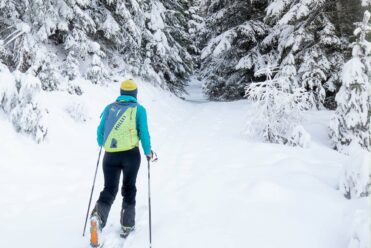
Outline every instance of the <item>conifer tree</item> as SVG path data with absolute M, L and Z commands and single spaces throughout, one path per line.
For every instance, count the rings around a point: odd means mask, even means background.
M 291 0 L 275 0 L 268 5 L 265 21 L 272 26 L 273 30 L 263 41 L 262 46 L 266 51 L 272 51 L 275 55 L 277 66 L 282 67 L 281 63 L 286 56 L 290 55 L 294 56 L 297 66 L 298 72 L 297 79 L 306 90 L 310 93 L 308 100 L 311 108 L 322 108 L 325 102 L 327 96 L 331 96 L 335 94 L 340 84 L 339 80 L 340 68 L 344 60 L 343 50 L 347 47 L 347 42 L 340 38 L 332 21 L 326 11 L 330 6 L 330 1 L 324 0 L 319 1 L 315 0 L 304 1 L 302 0 L 295 1 Z M 333 106 L 329 102 L 327 106 Z
M 146 27 L 147 31 L 143 42 L 145 56 L 153 69 L 157 74 L 160 80 L 167 82 L 166 87 L 175 93 L 181 93 L 194 69 L 194 60 L 190 53 L 193 46 L 193 42 L 190 38 L 189 31 L 189 24 L 186 18 L 189 14 L 188 10 L 190 6 L 188 1 L 178 1 L 174 0 L 168 1 L 153 1 L 148 4 L 148 10 L 146 20 Z M 152 80 L 156 80 L 156 77 L 152 77 Z
M 254 73 L 249 69 L 244 68 L 249 67 L 248 63 L 242 62 L 239 60 L 244 57 L 244 61 L 249 60 L 253 64 L 262 58 L 254 48 L 268 33 L 269 27 L 258 19 L 259 14 L 263 13 L 264 7 L 263 1 L 240 1 L 207 0 L 202 3 L 201 9 L 205 18 L 205 27 L 201 30 L 200 37 L 200 44 L 202 48 L 201 59 L 201 69 L 200 76 L 205 80 L 205 91 L 209 98 L 216 100 L 233 99 L 243 98 L 246 85 L 254 79 Z
M 370 13 L 366 12 L 362 23 L 357 23 L 357 27 L 354 33 L 358 38 L 353 45 L 352 59 L 347 62 L 344 66 L 342 74 L 342 85 L 336 99 L 338 105 L 335 117 L 331 126 L 331 131 L 330 135 L 333 141 L 334 147 L 341 152 L 348 153 L 349 146 L 353 142 L 366 149 L 371 150 L 371 131 L 370 120 L 371 116 L 370 109 L 370 85 L 369 78 L 371 75 L 371 62 L 370 58 L 371 52 L 371 43 L 366 40 L 366 34 L 371 32 L 371 26 L 369 25 Z

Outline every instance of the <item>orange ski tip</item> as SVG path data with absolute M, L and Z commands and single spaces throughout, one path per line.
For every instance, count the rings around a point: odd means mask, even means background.
M 99 247 L 98 237 L 97 222 L 96 220 L 91 220 L 91 246 L 94 247 Z

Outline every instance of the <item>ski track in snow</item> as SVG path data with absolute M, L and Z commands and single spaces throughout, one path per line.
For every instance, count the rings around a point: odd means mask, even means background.
M 263 248 L 345 248 L 349 239 L 349 227 L 356 207 L 365 207 L 365 201 L 348 201 L 337 190 L 338 180 L 345 157 L 330 149 L 324 131 L 328 113 L 310 114 L 306 126 L 314 138 L 310 149 L 303 149 L 250 141 L 241 136 L 246 119 L 246 112 L 249 106 L 245 101 L 229 102 L 205 102 L 196 81 L 191 86 L 192 95 L 186 97 L 186 102 L 148 85 L 141 85 L 139 101 L 147 108 L 154 150 L 159 154 L 159 161 L 151 166 L 153 248 L 242 248 L 246 247 Z M 88 123 L 77 124 L 62 110 L 71 100 L 77 100 L 72 96 L 45 95 L 43 101 L 50 105 L 49 141 L 37 146 L 27 137 L 16 134 L 4 116 L 0 116 L 1 129 L 0 136 L 6 139 L 0 145 L 0 166 L 1 221 L 2 247 L 35 247 L 42 248 L 89 247 L 89 227 L 85 238 L 81 238 L 83 224 L 98 151 L 95 141 L 95 130 L 103 107 L 115 98 L 117 91 L 85 85 L 85 94 L 78 100 L 84 102 L 88 110 Z M 148 248 L 147 165 L 144 157 L 138 177 L 137 216 L 136 230 L 125 241 L 119 237 L 119 215 L 122 196 L 117 196 L 104 232 L 106 248 Z M 100 167 L 93 203 L 97 198 L 103 184 L 102 172 Z

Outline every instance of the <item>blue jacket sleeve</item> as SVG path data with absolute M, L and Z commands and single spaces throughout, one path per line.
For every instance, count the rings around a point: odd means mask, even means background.
M 142 146 L 145 154 L 147 155 L 151 154 L 151 144 L 150 137 L 149 133 L 148 128 L 147 116 L 146 111 L 144 107 L 140 105 L 138 105 L 137 116 L 137 129 L 139 133 L 139 137 L 141 141 Z
M 108 105 L 104 110 L 101 115 L 101 120 L 99 125 L 97 129 L 97 142 L 99 146 L 103 146 L 104 142 L 104 134 L 105 122 L 107 114 L 107 111 L 110 105 Z

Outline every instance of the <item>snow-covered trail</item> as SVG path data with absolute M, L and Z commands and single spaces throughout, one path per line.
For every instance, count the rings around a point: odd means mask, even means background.
M 153 248 L 241 248 L 248 247 L 271 248 L 346 248 L 349 237 L 350 222 L 353 216 L 352 205 L 364 203 L 347 201 L 336 189 L 341 166 L 346 158 L 327 147 L 324 135 L 326 114 L 312 116 L 306 125 L 313 135 L 313 143 L 310 149 L 295 148 L 249 141 L 241 135 L 248 105 L 243 101 L 225 103 L 205 102 L 197 89 L 193 88 L 193 93 L 186 102 L 150 86 L 141 85 L 140 100 L 148 109 L 153 146 L 159 157 L 159 162 L 151 166 L 152 194 Z M 98 88 L 86 85 L 83 97 L 64 99 L 60 96 L 46 96 L 44 100 L 53 103 L 50 107 L 51 117 L 49 142 L 37 146 L 26 137 L 15 134 L 10 125 L 1 119 L 0 136 L 7 140 L 0 145 L 0 177 L 2 201 L 0 205 L 1 221 L 0 231 L 4 247 L 34 247 L 43 248 L 88 247 L 89 239 L 81 237 L 83 223 L 98 151 L 95 141 L 95 128 L 99 120 L 98 116 L 104 105 L 116 96 L 117 90 Z M 121 196 L 117 196 L 104 232 L 107 238 L 105 248 L 148 248 L 147 166 L 144 159 L 138 176 L 137 217 L 137 230 L 124 242 L 118 237 Z M 88 109 L 88 121 L 83 124 L 77 124 L 69 118 L 63 110 L 66 105 L 76 99 L 84 101 Z M 100 169 L 94 196 L 95 201 L 103 184 L 102 173 Z
M 335 190 L 340 170 L 341 156 L 320 144 L 314 144 L 312 149 L 307 150 L 260 143 L 247 142 L 241 135 L 245 121 L 246 102 L 242 101 L 230 103 L 194 103 L 189 106 L 191 110 L 177 125 L 169 130 L 166 140 L 160 142 L 158 149 L 160 160 L 158 164 L 153 166 L 153 239 L 154 247 L 177 247 L 181 248 L 212 247 L 262 247 L 292 247 L 313 248 L 346 247 L 347 235 L 346 231 L 347 221 L 344 217 L 347 210 L 347 201 Z M 147 218 L 140 220 L 139 229 L 127 247 L 137 248 L 146 247 L 148 233 Z M 145 206 L 147 198 L 142 198 L 140 202 Z M 147 190 L 142 187 L 141 192 Z

